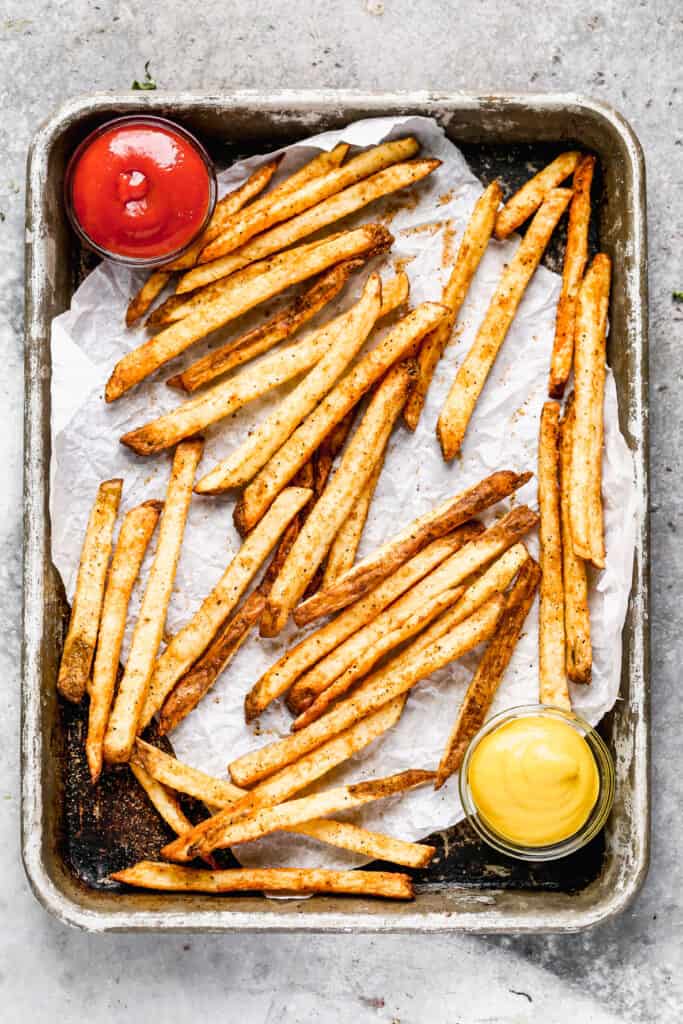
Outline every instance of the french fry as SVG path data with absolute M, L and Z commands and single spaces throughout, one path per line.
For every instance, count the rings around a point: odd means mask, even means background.
M 562 573 L 562 545 L 560 511 L 559 462 L 559 440 L 560 406 L 554 402 L 546 402 L 541 415 L 538 462 L 538 493 L 540 516 L 540 560 L 542 575 L 540 590 L 539 633 L 539 690 L 540 702 L 570 710 L 571 706 L 567 684 L 565 653 L 564 596 Z
M 198 340 L 256 306 L 293 285 L 322 272 L 334 264 L 372 252 L 385 251 L 391 244 L 392 236 L 383 226 L 374 224 L 349 231 L 327 240 L 298 247 L 253 265 L 223 281 L 204 306 L 200 292 L 197 298 L 197 309 L 122 357 L 115 366 L 105 388 L 105 400 L 111 402 L 118 398 Z
M 265 597 L 256 590 L 247 600 L 244 605 L 220 631 L 201 657 L 179 680 L 164 701 L 159 715 L 159 731 L 162 736 L 168 734 L 192 711 L 211 688 L 245 641 L 253 627 L 258 621 L 265 605 Z
M 436 852 L 436 848 L 425 844 L 409 842 L 393 838 L 377 832 L 367 830 L 351 823 L 321 819 L 297 826 L 297 834 L 307 836 L 329 845 L 337 846 L 355 852 L 372 859 L 380 859 L 390 863 L 413 868 L 422 868 L 428 865 Z
M 192 832 L 193 825 L 184 813 L 175 795 L 149 774 L 133 753 L 129 765 L 130 769 L 152 804 L 173 831 L 179 836 Z
M 178 445 L 174 455 L 166 497 L 160 521 L 158 543 L 131 643 L 129 655 L 110 716 L 104 741 L 103 751 L 105 762 L 116 763 L 128 761 L 133 747 L 139 718 L 145 702 L 156 656 L 161 642 L 191 498 L 194 476 L 204 447 L 200 439 Z
M 414 156 L 419 147 L 415 139 L 410 137 L 381 144 L 356 156 L 343 165 L 304 184 L 301 188 L 293 190 L 269 203 L 262 202 L 236 214 L 218 237 L 202 251 L 199 261 L 203 265 L 242 246 L 256 235 L 292 218 L 351 185 L 391 165 Z
M 389 872 L 349 870 L 343 871 L 303 868 L 257 869 L 228 869 L 216 871 L 189 868 L 161 862 L 142 861 L 133 866 L 110 874 L 112 880 L 141 888 L 167 891 L 220 893 L 240 891 L 256 891 L 294 893 L 319 893 L 353 895 L 408 900 L 413 898 L 412 881 L 408 875 Z
M 261 517 L 275 497 L 307 460 L 334 426 L 344 418 L 362 397 L 394 364 L 409 354 L 414 347 L 445 315 L 445 308 L 435 303 L 422 303 L 409 313 L 369 352 L 352 367 L 320 404 L 293 433 L 282 447 L 244 491 L 234 513 L 235 524 L 242 534 L 248 532 Z
M 523 625 L 534 599 L 540 578 L 540 570 L 536 562 L 528 557 L 520 569 L 517 579 L 506 599 L 505 607 L 495 633 L 482 657 L 470 683 L 438 768 L 435 789 L 439 789 L 451 775 L 459 769 L 469 742 L 482 726 L 520 635 Z
M 238 802 L 244 797 L 245 791 L 225 780 L 216 778 L 187 765 L 138 737 L 135 743 L 135 758 L 151 776 L 166 787 L 189 795 L 214 807 L 225 807 Z
M 512 196 L 498 213 L 495 225 L 495 237 L 500 240 L 505 239 L 535 212 L 546 200 L 553 190 L 567 178 L 574 173 L 581 158 L 581 153 L 577 151 L 569 151 L 562 154 L 530 179 Z
M 512 258 L 505 268 L 471 348 L 457 370 L 456 376 L 437 423 L 437 433 L 445 460 L 451 460 L 460 451 L 470 419 L 529 282 L 537 268 L 554 229 L 568 204 L 572 194 L 568 189 L 555 189 L 550 192 L 535 216 Z
M 416 429 L 436 367 L 450 338 L 452 329 L 492 233 L 498 207 L 502 197 L 502 190 L 498 182 L 494 181 L 490 184 L 477 201 L 462 238 L 454 265 L 447 283 L 443 290 L 442 303 L 451 309 L 451 316 L 422 342 L 418 358 L 418 375 L 404 410 L 404 421 L 411 431 Z
M 379 275 L 375 273 L 368 278 L 359 301 L 347 311 L 320 328 L 318 332 L 323 353 L 320 359 L 299 383 L 250 434 L 248 438 L 197 483 L 198 493 L 213 493 L 242 485 L 249 481 L 284 443 L 294 430 L 330 390 L 366 341 L 381 312 L 381 284 Z
M 363 260 L 351 260 L 336 265 L 319 277 L 287 306 L 265 323 L 210 352 L 204 357 L 193 363 L 181 373 L 168 379 L 167 384 L 191 393 L 232 369 L 269 350 L 281 341 L 291 336 L 338 295 L 352 273 L 363 265 Z
M 150 540 L 157 524 L 162 507 L 160 502 L 150 501 L 130 510 L 124 517 L 112 559 L 103 604 L 97 647 L 89 690 L 89 705 L 88 728 L 85 749 L 92 782 L 96 782 L 101 773 L 103 757 L 103 743 L 115 687 L 130 595 Z
M 340 527 L 329 550 L 323 578 L 323 587 L 331 585 L 332 581 L 353 566 L 356 554 L 377 483 L 383 467 L 386 450 L 385 446 L 367 480 L 356 498 L 348 515 Z
M 260 625 L 261 635 L 272 636 L 280 632 L 286 623 L 292 610 L 323 561 L 341 524 L 352 508 L 357 492 L 357 486 L 363 486 L 386 443 L 406 399 L 412 376 L 412 366 L 402 363 L 390 370 L 373 397 L 353 437 L 345 451 L 337 470 L 313 508 L 285 561 L 269 595 Z
M 425 546 L 519 489 L 531 478 L 529 473 L 518 474 L 511 471 L 497 471 L 467 490 L 447 500 L 428 513 L 414 520 L 411 524 L 341 576 L 329 587 L 300 605 L 294 612 L 295 623 L 301 627 L 321 616 L 342 608 L 361 597 L 392 573 Z
M 569 209 L 567 238 L 563 268 L 562 288 L 557 309 L 555 333 L 551 362 L 548 394 L 553 398 L 561 399 L 571 370 L 574 342 L 575 310 L 577 293 L 586 267 L 588 255 L 588 233 L 591 209 L 590 195 L 595 163 L 595 158 L 591 155 L 582 157 L 574 173 L 573 182 L 573 195 Z
M 304 488 L 286 488 L 263 520 L 244 542 L 218 582 L 186 625 L 172 638 L 154 666 L 145 704 L 139 718 L 139 731 L 147 725 L 155 713 L 161 708 L 174 686 L 187 670 L 200 658 L 240 599 L 252 579 L 276 544 L 278 539 L 288 524 L 310 498 L 311 490 Z
M 131 327 L 146 313 L 154 301 L 167 285 L 172 277 L 172 273 L 162 270 L 153 271 L 130 302 L 127 308 L 125 319 L 126 326 Z
M 601 253 L 595 257 L 582 283 L 577 299 L 574 366 L 575 380 L 575 417 L 570 504 L 571 531 L 574 551 L 578 556 L 591 562 L 598 570 L 605 567 L 601 481 L 607 316 L 610 287 L 611 265 L 609 257 Z
M 566 646 L 566 669 L 569 677 L 574 683 L 590 683 L 592 670 L 592 647 L 585 563 L 574 553 L 571 530 L 569 503 L 570 499 L 572 454 L 575 417 L 573 394 L 569 398 L 560 427 L 560 503 L 562 534 L 563 572 Z
M 287 691 L 303 672 L 350 636 L 377 616 L 382 610 L 477 533 L 483 532 L 482 525 L 469 523 L 427 546 L 363 598 L 348 608 L 336 619 L 315 631 L 282 656 L 255 684 L 245 700 L 245 718 L 250 721 L 259 714 L 275 699 Z
M 79 702 L 85 694 L 95 651 L 101 614 L 115 522 L 120 501 L 123 480 L 113 479 L 100 484 L 89 518 L 81 553 L 74 597 L 72 603 L 71 614 L 58 674 L 57 689 L 62 696 L 75 703 Z
M 440 160 L 428 159 L 395 164 L 338 193 L 278 226 L 261 234 L 236 250 L 209 262 L 204 262 L 187 273 L 179 282 L 177 292 L 184 293 L 196 289 L 233 273 L 254 262 L 284 249 L 334 222 L 346 217 L 379 198 L 414 184 L 428 175 L 440 165 Z
M 496 594 L 468 619 L 450 628 L 455 609 L 448 610 L 391 661 L 370 676 L 349 696 L 308 727 L 264 747 L 241 756 L 229 764 L 231 776 L 236 785 L 247 786 L 256 783 L 296 760 L 395 698 L 405 693 L 419 681 L 467 652 L 492 635 L 504 605 L 503 597 Z

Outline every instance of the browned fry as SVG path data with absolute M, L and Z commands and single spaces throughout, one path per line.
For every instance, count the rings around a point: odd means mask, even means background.
M 89 692 L 89 706 L 88 729 L 85 747 L 92 783 L 96 782 L 101 773 L 103 757 L 103 743 L 115 687 L 130 595 L 152 535 L 156 527 L 162 508 L 161 502 L 149 501 L 129 511 L 124 517 L 112 559 L 104 598 L 97 646 Z
M 307 823 L 297 826 L 296 832 L 325 843 L 353 851 L 371 859 L 380 859 L 391 863 L 414 868 L 421 868 L 428 865 L 436 852 L 436 848 L 428 845 L 403 841 L 376 832 L 370 831 L 348 822 L 331 821 L 327 819 L 319 819 L 314 822 Z
M 525 620 L 533 602 L 541 575 L 539 565 L 529 556 L 522 566 L 516 580 L 505 601 L 505 608 L 498 623 L 495 634 L 489 642 L 470 683 L 438 768 L 435 789 L 439 789 L 451 775 L 459 769 L 469 742 L 482 726 L 515 648 Z
M 171 280 L 172 274 L 163 270 L 153 271 L 128 305 L 125 318 L 126 326 L 130 327 L 147 312 L 150 306 Z
M 161 642 L 191 498 L 194 475 L 203 450 L 203 441 L 198 439 L 178 446 L 175 452 L 164 506 L 161 517 L 157 547 L 133 634 L 129 655 L 107 726 L 103 749 L 105 762 L 128 762 L 133 746 L 139 718 L 146 699 L 155 660 Z
M 268 350 L 292 335 L 338 295 L 352 273 L 363 265 L 363 260 L 351 260 L 336 265 L 319 277 L 287 306 L 264 324 L 211 351 L 204 357 L 193 363 L 181 373 L 168 379 L 168 385 L 191 393 L 232 369 Z
M 160 815 L 179 837 L 193 830 L 192 822 L 185 815 L 176 796 L 168 789 L 147 772 L 134 753 L 129 763 L 130 769 L 152 804 Z
M 451 309 L 451 316 L 435 331 L 422 342 L 418 358 L 418 375 L 404 410 L 404 420 L 409 429 L 416 430 L 429 387 L 437 365 L 450 338 L 453 326 L 491 236 L 498 207 L 502 197 L 502 190 L 498 182 L 494 180 L 482 194 L 476 203 L 460 244 L 455 263 L 442 295 L 442 302 Z
M 331 585 L 332 581 L 353 566 L 376 486 L 383 467 L 386 450 L 385 446 L 369 476 L 356 498 L 348 515 L 341 525 L 333 541 L 328 554 L 322 583 L 323 587 Z
M 171 731 L 192 711 L 211 688 L 247 638 L 251 629 L 258 621 L 265 605 L 264 595 L 256 591 L 247 600 L 243 606 L 220 631 L 202 656 L 176 684 L 162 705 L 159 718 L 159 732 L 163 736 Z
M 302 604 L 295 610 L 294 620 L 301 627 L 321 616 L 326 615 L 355 601 L 389 576 L 422 548 L 523 486 L 530 478 L 530 473 L 518 474 L 511 471 L 497 471 L 474 486 L 441 504 L 430 512 L 413 521 L 409 526 L 342 575 L 330 586 Z
M 218 329 L 248 310 L 290 287 L 322 272 L 334 264 L 372 252 L 386 251 L 393 238 L 383 225 L 371 224 L 341 234 L 331 239 L 300 246 L 253 265 L 210 288 L 216 288 L 204 302 L 201 291 L 194 299 L 197 309 L 119 359 L 105 388 L 106 401 L 115 400 L 199 339 Z
M 542 572 L 539 619 L 539 697 L 541 703 L 571 710 L 565 664 L 565 642 L 564 597 L 562 574 L 562 546 L 560 512 L 559 467 L 559 437 L 560 405 L 554 402 L 546 402 L 543 408 L 540 427 L 538 463 L 538 492 L 540 516 L 540 560 Z
M 574 550 L 577 555 L 591 562 L 598 569 L 605 568 L 605 560 L 601 482 L 607 317 L 610 288 L 611 266 L 609 257 L 601 253 L 595 257 L 582 283 L 577 300 L 574 367 L 575 379 L 575 418 L 570 505 L 571 531 Z
M 507 237 L 536 211 L 547 198 L 551 192 L 567 178 L 574 173 L 581 157 L 580 151 L 569 151 L 562 154 L 530 179 L 512 196 L 498 213 L 495 225 L 495 237 L 500 240 Z
M 215 871 L 188 868 L 162 862 L 142 861 L 132 867 L 111 874 L 110 878 L 115 881 L 142 888 L 169 891 L 219 893 L 239 891 L 256 891 L 294 893 L 324 893 L 380 897 L 394 899 L 412 899 L 414 894 L 410 877 L 401 873 L 350 870 L 346 871 L 300 868 L 260 869 L 230 869 Z
M 560 429 L 560 501 L 562 528 L 562 540 L 567 674 L 573 682 L 590 683 L 592 666 L 592 649 L 585 563 L 575 554 L 572 541 L 569 504 L 571 483 L 571 469 L 575 413 L 573 395 L 569 398 Z
M 584 274 L 588 256 L 588 233 L 591 209 L 590 195 L 595 163 L 595 158 L 589 155 L 582 158 L 575 171 L 573 179 L 573 196 L 569 209 L 567 240 L 564 259 L 562 287 L 557 309 L 556 325 L 549 380 L 549 395 L 554 398 L 561 399 L 571 370 L 574 342 L 575 310 L 577 293 Z
M 233 785 L 226 779 L 218 779 L 187 765 L 138 737 L 135 743 L 135 757 L 150 775 L 159 782 L 173 790 L 185 793 L 214 807 L 220 808 L 240 801 L 245 796 L 245 791 Z
M 89 518 L 82 549 L 68 630 L 64 644 L 56 687 L 62 696 L 73 702 L 79 702 L 85 694 L 97 640 L 114 529 L 123 483 L 122 479 L 112 479 L 100 484 Z

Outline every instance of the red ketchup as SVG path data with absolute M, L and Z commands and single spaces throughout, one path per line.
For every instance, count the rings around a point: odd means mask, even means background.
M 121 119 L 98 130 L 84 142 L 74 156 L 67 177 L 67 200 L 72 218 L 86 241 L 105 255 L 130 261 L 153 261 L 176 255 L 191 244 L 205 226 L 215 202 L 215 177 L 210 160 L 200 145 L 185 131 L 161 119 L 132 117 Z

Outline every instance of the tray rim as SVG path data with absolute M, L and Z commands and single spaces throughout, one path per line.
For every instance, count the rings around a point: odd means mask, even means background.
M 649 858 L 649 586 L 647 382 L 647 310 L 645 188 L 645 168 L 642 148 L 628 121 L 609 105 L 574 93 L 495 93 L 483 95 L 458 91 L 365 92 L 361 90 L 284 90 L 272 93 L 251 89 L 212 93 L 158 91 L 151 94 L 100 92 L 73 98 L 62 105 L 36 132 L 28 153 L 26 209 L 28 227 L 26 243 L 24 546 L 22 668 L 21 797 L 22 857 L 29 884 L 38 901 L 60 921 L 92 932 L 164 930 L 172 931 L 327 932 L 459 932 L 486 933 L 579 931 L 616 916 L 633 901 L 645 879 Z M 631 239 L 637 260 L 624 285 L 630 301 L 629 334 L 634 349 L 639 387 L 634 387 L 628 415 L 635 441 L 634 454 L 637 482 L 643 502 L 638 530 L 633 596 L 634 615 L 629 672 L 640 697 L 640 712 L 635 723 L 632 783 L 633 820 L 639 825 L 628 879 L 618 891 L 582 910 L 554 909 L 545 913 L 537 907 L 516 911 L 475 909 L 477 902 L 486 904 L 488 893 L 464 889 L 473 904 L 473 911 L 439 912 L 414 910 L 417 904 L 402 907 L 400 916 L 387 913 L 380 902 L 372 912 L 298 911 L 299 903 L 292 901 L 293 914 L 285 915 L 268 910 L 216 909 L 103 911 L 85 908 L 58 889 L 43 860 L 43 806 L 39 772 L 44 742 L 41 732 L 40 640 L 43 634 L 43 557 L 47 533 L 46 496 L 49 485 L 49 457 L 41 438 L 46 403 L 36 383 L 40 372 L 36 345 L 50 328 L 39 312 L 52 283 L 41 272 L 49 239 L 46 232 L 34 231 L 41 220 L 42 187 L 46 179 L 50 143 L 71 121 L 113 106 L 140 111 L 172 106 L 180 110 L 211 104 L 230 110 L 249 105 L 258 111 L 314 112 L 359 105 L 372 117 L 411 107 L 422 113 L 429 104 L 457 110 L 491 110 L 492 116 L 503 116 L 507 105 L 539 112 L 570 110 L 589 113 L 617 132 L 628 154 L 632 179 Z

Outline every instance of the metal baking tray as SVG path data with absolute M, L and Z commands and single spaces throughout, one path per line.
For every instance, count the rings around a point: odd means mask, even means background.
M 94 96 L 69 102 L 35 135 L 28 162 L 26 269 L 25 534 L 22 723 L 22 850 L 26 872 L 38 900 L 59 919 L 92 931 L 122 930 L 498 932 L 579 930 L 617 914 L 635 897 L 647 871 L 649 818 L 648 781 L 648 725 L 647 326 L 645 180 L 642 149 L 627 122 L 607 106 L 575 95 L 367 94 L 331 91 L 203 95 L 162 93 Z M 117 114 L 148 112 L 175 117 L 201 136 L 220 165 L 248 153 L 266 151 L 363 117 L 414 113 L 435 117 L 484 181 L 498 175 L 508 193 L 567 144 L 577 144 L 598 154 L 603 179 L 598 183 L 592 244 L 610 253 L 614 266 L 609 357 L 618 385 L 621 427 L 634 454 L 641 501 L 632 594 L 623 639 L 623 664 L 620 698 L 600 728 L 616 758 L 616 802 L 604 833 L 574 857 L 540 866 L 511 861 L 482 845 L 465 823 L 434 837 L 439 852 L 431 868 L 416 874 L 417 900 L 405 905 L 322 897 L 275 902 L 256 895 L 215 897 L 126 891 L 100 882 L 110 870 L 144 856 L 154 856 L 167 836 L 164 825 L 129 782 L 129 773 L 113 770 L 94 794 L 84 780 L 82 757 L 83 714 L 57 699 L 55 681 L 67 607 L 61 582 L 50 560 L 49 479 L 50 441 L 50 323 L 67 306 L 88 262 L 66 224 L 62 200 L 64 165 L 75 145 L 94 126 Z M 552 267 L 561 250 L 557 247 L 545 260 Z

